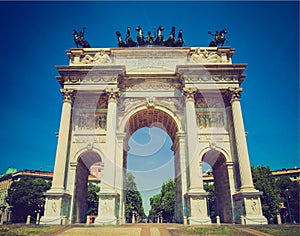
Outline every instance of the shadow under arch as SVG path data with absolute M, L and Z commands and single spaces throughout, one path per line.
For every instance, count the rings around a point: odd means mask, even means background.
M 125 117 L 120 126 L 121 130 L 125 133 L 124 146 L 123 160 L 124 166 L 123 166 L 125 173 L 127 169 L 127 153 L 129 150 L 128 142 L 132 134 L 136 131 L 142 128 L 146 127 L 150 128 L 155 127 L 159 128 L 165 131 L 170 137 L 173 143 L 171 150 L 174 152 L 174 169 L 175 173 L 176 193 L 176 199 L 175 220 L 182 224 L 183 216 L 182 184 L 180 162 L 180 151 L 177 133 L 182 130 L 180 122 L 178 118 L 168 110 L 161 107 L 152 107 L 140 106 L 136 110 L 131 112 Z
M 91 172 L 91 167 L 95 164 L 95 168 L 99 168 L 97 172 L 101 171 L 102 167 L 102 159 L 100 155 L 96 152 L 91 150 L 88 150 L 83 152 L 78 156 L 77 160 L 76 171 L 75 184 L 73 204 L 73 216 L 72 223 L 85 223 L 87 214 L 88 206 L 87 202 L 88 186 L 88 179 Z M 99 183 L 100 185 L 100 178 Z
M 220 216 L 221 223 L 233 223 L 233 207 L 230 189 L 230 183 L 229 179 L 228 166 L 225 159 L 227 159 L 223 153 L 217 150 L 211 150 L 206 151 L 202 156 L 201 161 L 207 163 L 212 167 L 212 171 L 214 182 L 214 191 L 216 199 L 215 200 L 215 206 L 209 205 L 215 208 L 215 212 L 214 216 Z

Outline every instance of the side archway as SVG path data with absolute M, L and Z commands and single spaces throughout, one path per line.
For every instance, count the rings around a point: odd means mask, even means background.
M 215 150 L 207 150 L 202 156 L 201 161 L 206 163 L 211 166 L 212 169 L 214 189 L 216 199 L 215 200 L 215 216 L 220 216 L 221 222 L 226 223 L 231 223 L 233 222 L 232 199 L 230 191 L 230 186 L 229 175 L 228 170 L 227 159 L 223 153 L 219 151 Z
M 72 223 L 82 223 L 86 222 L 86 219 L 88 207 L 87 203 L 88 183 L 88 178 L 91 172 L 93 171 L 92 168 L 96 168 L 97 169 L 93 175 L 102 171 L 102 159 L 98 153 L 94 151 L 85 151 L 78 156 L 77 161 L 76 170 L 75 187 L 74 191 L 73 210 L 73 216 Z M 99 184 L 100 180 L 99 176 L 94 176 L 99 178 Z

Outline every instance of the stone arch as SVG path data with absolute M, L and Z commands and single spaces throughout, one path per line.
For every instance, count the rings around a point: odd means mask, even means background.
M 226 223 L 232 223 L 233 221 L 232 201 L 230 189 L 231 189 L 230 184 L 227 161 L 228 157 L 222 149 L 216 150 L 218 149 L 210 149 L 204 151 L 201 157 L 201 162 L 205 162 L 209 164 L 212 168 L 213 175 L 214 181 L 214 185 L 216 200 L 216 216 L 220 216 L 221 222 Z
M 171 117 L 172 117 L 176 124 L 178 129 L 178 132 L 182 132 L 183 131 L 182 124 L 180 118 L 178 118 L 176 114 L 167 108 L 163 106 L 159 105 L 155 105 L 155 107 L 148 108 L 144 103 L 140 105 L 135 107 L 128 111 L 121 121 L 119 126 L 119 130 L 122 132 L 126 132 L 126 126 L 128 122 L 128 121 L 132 116 L 140 111 L 149 109 L 160 110 L 164 112 L 170 116 Z
M 91 166 L 98 162 L 101 167 L 100 163 L 102 163 L 102 159 L 98 152 L 91 150 L 81 150 L 75 157 L 76 163 L 77 163 L 76 167 L 76 171 L 74 191 L 73 208 L 73 214 L 72 223 L 84 223 L 86 220 L 87 212 L 88 208 L 86 198 L 87 200 L 88 182 L 88 175 L 89 177 Z
M 183 219 L 183 205 L 182 184 L 180 162 L 180 148 L 178 142 L 178 132 L 182 131 L 181 123 L 177 116 L 169 110 L 163 107 L 159 106 L 152 107 L 148 108 L 145 106 L 139 106 L 139 107 L 127 113 L 127 116 L 121 121 L 120 130 L 125 133 L 124 146 L 128 147 L 128 143 L 129 139 L 134 132 L 144 127 L 157 127 L 165 131 L 169 135 L 173 142 L 172 150 L 174 153 L 174 169 L 175 173 L 176 193 L 176 205 L 175 214 L 176 221 L 182 223 Z M 123 159 L 124 169 L 127 169 L 126 163 L 127 161 L 127 151 L 130 149 L 125 148 Z

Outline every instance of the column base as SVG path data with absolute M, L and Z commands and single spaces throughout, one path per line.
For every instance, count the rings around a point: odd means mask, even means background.
M 116 225 L 119 223 L 118 220 L 116 213 L 119 212 L 119 194 L 114 192 L 115 193 L 109 192 L 101 192 L 97 195 L 99 195 L 98 217 L 96 218 L 94 223 L 100 225 Z
M 211 222 L 211 218 L 209 217 L 190 217 L 188 218 L 189 224 L 190 225 L 208 225 L 212 224 Z
M 45 211 L 44 216 L 42 216 L 40 220 L 40 224 L 68 224 L 69 220 L 70 204 L 71 195 L 64 192 L 57 192 L 50 189 L 45 195 L 46 196 Z
M 115 217 L 110 217 L 100 216 L 96 218 L 94 224 L 97 225 L 117 225 L 118 223 L 118 219 Z
M 207 213 L 207 203 L 206 198 L 208 194 L 208 193 L 202 190 L 203 191 L 191 191 L 185 194 L 185 198 L 187 203 L 188 213 L 189 217 L 187 218 L 190 225 L 196 225 L 211 224 L 211 220 Z
M 260 215 L 247 215 L 249 216 L 244 216 L 243 218 L 244 220 L 244 224 L 247 225 L 263 225 L 261 224 L 265 225 L 268 224 L 267 220 L 264 216 Z
M 247 192 L 243 191 L 233 195 L 234 205 L 235 209 L 235 213 L 234 217 L 235 223 L 240 224 L 249 224 L 253 225 L 268 224 L 267 220 L 264 216 L 263 217 L 261 204 L 260 199 L 260 195 L 263 193 L 256 190 L 254 191 Z

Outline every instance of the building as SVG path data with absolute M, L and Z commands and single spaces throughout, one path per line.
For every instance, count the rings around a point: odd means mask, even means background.
M 22 178 L 26 176 L 29 177 L 37 178 L 41 178 L 47 181 L 52 181 L 53 177 L 53 172 L 49 171 L 35 170 L 25 170 L 19 171 L 16 169 L 12 168 L 8 168 L 5 174 L 0 175 L 0 225 L 7 221 L 9 217 L 8 218 L 9 203 L 8 205 L 9 200 L 9 198 L 7 202 L 8 192 L 10 188 L 10 187 L 13 182 L 18 181 Z M 88 177 L 88 181 L 97 185 L 100 186 L 101 181 L 99 177 L 101 176 L 101 165 L 99 164 L 93 168 L 91 172 L 91 173 Z

